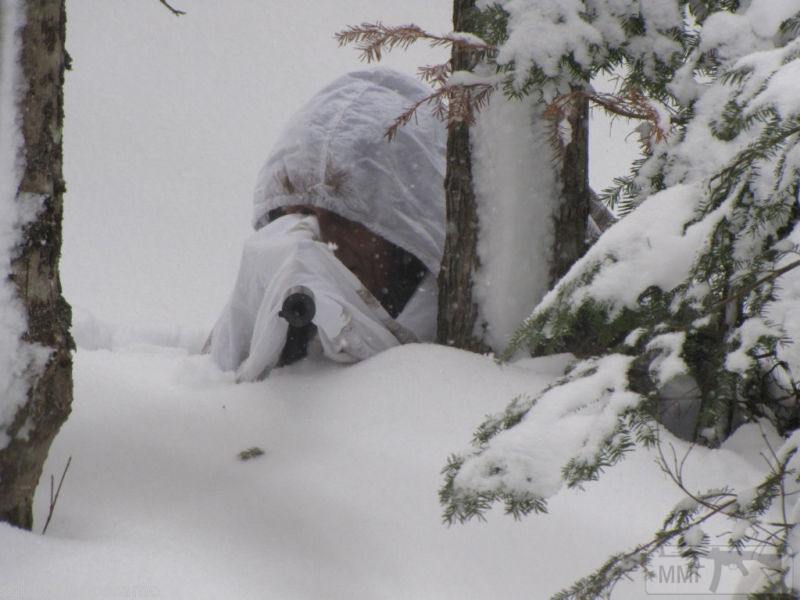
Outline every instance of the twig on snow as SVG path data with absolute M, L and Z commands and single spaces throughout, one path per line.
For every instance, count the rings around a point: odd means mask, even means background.
M 159 2 L 169 10 L 173 15 L 178 16 L 184 15 L 187 13 L 186 12 L 175 8 L 168 3 L 167 0 L 159 0 Z
M 48 515 L 42 531 L 42 535 L 45 534 L 50 523 L 53 515 L 64 480 L 71 463 L 72 457 L 70 456 L 63 471 L 57 487 L 54 494 L 54 478 L 51 474 L 50 481 L 50 503 Z

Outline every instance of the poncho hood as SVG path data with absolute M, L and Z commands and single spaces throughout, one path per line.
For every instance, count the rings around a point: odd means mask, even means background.
M 385 68 L 377 68 L 352 72 L 334 81 L 318 93 L 291 119 L 259 174 L 254 195 L 254 225 L 257 230 L 265 225 L 269 211 L 286 206 L 308 204 L 329 210 L 366 226 L 374 232 L 419 258 L 434 275 L 439 271 L 444 239 L 444 180 L 446 138 L 443 124 L 423 105 L 408 125 L 400 128 L 392 141 L 388 142 L 384 134 L 394 120 L 411 106 L 431 93 L 430 88 L 404 74 Z

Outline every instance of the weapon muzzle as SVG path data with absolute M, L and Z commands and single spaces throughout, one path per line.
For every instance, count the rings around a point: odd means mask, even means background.
M 297 328 L 305 326 L 312 322 L 316 312 L 316 307 L 313 292 L 304 286 L 298 286 L 288 290 L 279 313 L 279 316 L 285 319 L 291 327 Z

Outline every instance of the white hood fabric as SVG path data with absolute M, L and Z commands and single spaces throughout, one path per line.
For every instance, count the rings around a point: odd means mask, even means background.
M 318 93 L 291 119 L 259 174 L 254 195 L 254 225 L 256 230 L 266 224 L 269 211 L 284 206 L 308 204 L 330 210 L 348 219 L 361 223 L 384 238 L 416 256 L 435 275 L 439 271 L 444 241 L 444 186 L 446 129 L 424 104 L 410 123 L 400 129 L 391 143 L 386 140 L 385 132 L 398 116 L 431 93 L 431 89 L 410 77 L 384 67 L 352 72 L 334 81 Z
M 318 308 L 314 319 L 323 355 L 339 362 L 356 362 L 403 342 L 432 340 L 436 324 L 437 294 L 435 275 L 439 271 L 444 239 L 444 190 L 445 137 L 443 125 L 425 108 L 388 143 L 383 134 L 397 116 L 430 93 L 428 88 L 409 77 L 385 68 L 350 73 L 321 90 L 291 121 L 261 171 L 256 188 L 254 222 L 257 231 L 246 241 L 234 290 L 211 335 L 209 351 L 217 364 L 225 370 L 236 370 L 238 381 L 252 381 L 266 376 L 279 360 L 289 325 L 278 315 L 288 290 L 300 285 L 312 291 Z M 335 256 L 331 248 L 321 242 L 316 218 L 290 214 L 268 223 L 268 212 L 279 207 L 305 204 L 324 208 L 361 224 L 419 258 L 430 271 L 397 319 L 393 320 L 355 276 Z

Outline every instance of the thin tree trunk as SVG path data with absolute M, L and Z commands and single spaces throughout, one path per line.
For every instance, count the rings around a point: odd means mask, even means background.
M 589 244 L 587 229 L 591 206 L 592 193 L 589 184 L 588 161 L 588 138 L 589 108 L 587 99 L 580 98 L 576 101 L 571 114 L 568 119 L 571 131 L 571 140 L 565 147 L 559 173 L 562 186 L 561 203 L 554 217 L 554 242 L 549 285 L 551 289 L 571 267 L 587 251 Z
M 447 171 L 445 181 L 446 219 L 446 236 L 442 266 L 439 276 L 439 302 L 437 336 L 438 343 L 479 352 L 487 351 L 488 347 L 474 334 L 478 315 L 478 308 L 473 295 L 473 274 L 480 266 L 477 252 L 478 220 L 471 165 L 470 131 L 467 125 L 459 124 L 449 129 L 447 145 Z M 475 32 L 475 17 L 477 13 L 474 0 L 454 0 L 453 17 L 454 31 Z M 471 52 L 454 48 L 452 56 L 454 70 L 470 70 L 474 67 L 475 59 Z
M 17 202 L 45 202 L 36 220 L 24 230 L 24 241 L 12 263 L 12 278 L 27 316 L 27 330 L 23 341 L 44 346 L 51 350 L 50 358 L 43 370 L 26 374 L 29 396 L 6 431 L 12 441 L 0 451 L 0 520 L 28 529 L 33 526 L 32 500 L 52 441 L 69 414 L 72 397 L 72 364 L 70 352 L 73 346 L 69 331 L 71 320 L 71 309 L 62 296 L 58 269 L 62 237 L 61 229 L 64 185 L 62 171 L 63 80 L 66 56 L 64 47 L 66 16 L 64 0 L 26 0 L 24 4 L 27 20 L 22 35 L 22 69 L 27 89 L 19 104 L 24 140 L 24 173 L 17 196 Z

